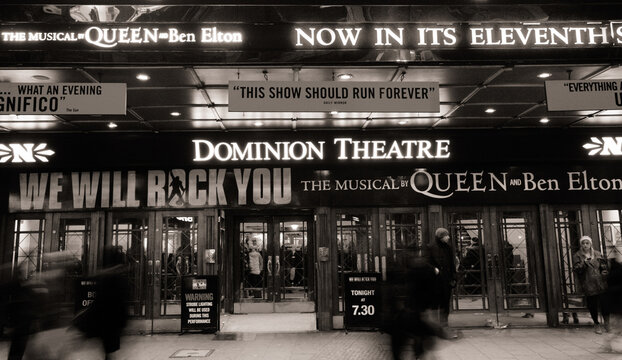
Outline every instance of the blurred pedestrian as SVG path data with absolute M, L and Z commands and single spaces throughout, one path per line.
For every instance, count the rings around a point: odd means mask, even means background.
M 9 351 L 8 360 L 20 360 L 23 358 L 28 340 L 33 329 L 32 324 L 35 317 L 34 310 L 35 306 L 35 295 L 26 279 L 25 280 L 18 268 L 10 281 L 2 285 L 2 293 L 6 292 L 7 300 L 6 307 L 8 323 L 12 329 L 11 338 L 11 343 Z
M 126 257 L 121 248 L 116 246 L 107 246 L 104 250 L 104 267 L 92 278 L 96 283 L 96 291 L 95 298 L 91 305 L 76 316 L 73 323 L 88 337 L 96 337 L 101 339 L 105 354 L 105 359 L 110 359 L 112 353 L 120 349 L 120 341 L 122 332 L 126 325 L 128 317 L 127 310 L 127 304 L 129 297 L 129 290 Z
M 439 320 L 442 327 L 448 328 L 448 318 L 450 310 L 452 289 L 456 284 L 456 272 L 455 255 L 450 243 L 450 235 L 447 229 L 441 227 L 435 230 L 435 239 L 428 245 L 427 252 L 427 260 L 437 274 L 435 304 L 439 311 Z
M 606 294 L 608 303 L 610 307 L 610 311 L 609 336 L 605 345 L 607 350 L 622 353 L 622 252 L 616 248 L 615 251 L 615 257 L 611 261 L 607 282 L 608 282 L 608 289 Z
M 587 305 L 594 324 L 594 331 L 598 334 L 602 334 L 603 330 L 599 320 L 599 308 L 603 317 L 605 329 L 609 328 L 609 311 L 606 299 L 603 295 L 607 289 L 606 275 L 608 271 L 607 266 L 607 262 L 598 251 L 594 250 L 592 240 L 589 236 L 583 236 L 580 240 L 580 249 L 573 255 L 573 269 L 577 275 L 578 282 L 586 299 Z
M 434 344 L 434 338 L 444 336 L 443 330 L 440 325 L 426 316 L 426 310 L 435 306 L 435 299 L 428 295 L 435 290 L 438 275 L 425 258 L 415 255 L 415 250 L 407 250 L 399 263 L 394 263 L 387 275 L 387 279 L 390 286 L 391 298 L 391 320 L 389 329 L 394 360 L 401 359 L 403 347 L 412 339 L 415 359 L 423 359 Z

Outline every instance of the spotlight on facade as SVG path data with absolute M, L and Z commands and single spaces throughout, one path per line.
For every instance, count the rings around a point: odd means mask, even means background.
M 354 76 L 353 74 L 347 73 L 337 74 L 337 78 L 341 80 L 349 80 L 353 78 Z
M 137 79 L 141 81 L 146 81 L 150 80 L 150 76 L 144 73 L 138 73 L 140 74 L 136 75 L 136 79 Z

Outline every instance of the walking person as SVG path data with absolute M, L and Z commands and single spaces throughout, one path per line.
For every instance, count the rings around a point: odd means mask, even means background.
M 608 285 L 608 289 L 606 294 L 607 298 L 607 303 L 610 307 L 610 323 L 609 336 L 605 345 L 606 350 L 618 353 L 622 353 L 622 252 L 616 248 L 615 253 L 615 257 L 611 259 L 611 263 L 607 280 Z
M 447 329 L 448 325 L 448 318 L 450 310 L 452 289 L 456 284 L 456 271 L 455 256 L 450 243 L 450 236 L 448 230 L 442 227 L 435 230 L 435 239 L 427 246 L 427 259 L 437 275 L 436 288 L 436 306 L 439 311 L 439 320 L 442 327 Z M 450 337 L 458 337 L 453 335 Z
M 609 311 L 604 294 L 607 289 L 606 275 L 608 271 L 607 262 L 599 252 L 593 249 L 592 239 L 588 236 L 583 236 L 580 240 L 580 249 L 573 255 L 573 269 L 577 276 L 578 282 L 586 299 L 587 305 L 594 324 L 594 331 L 598 334 L 602 334 L 603 330 L 599 320 L 599 307 L 603 317 L 605 330 L 609 328 Z
M 414 352 L 415 359 L 432 359 L 430 351 L 434 344 L 434 337 L 444 337 L 445 333 L 440 325 L 426 316 L 426 311 L 434 305 L 434 299 L 430 298 L 429 293 L 434 291 L 438 275 L 425 258 L 418 256 L 413 249 L 406 249 L 406 257 L 389 269 L 387 276 L 391 301 L 389 314 L 390 318 L 388 330 L 391 335 L 391 342 L 393 359 L 398 360 L 402 359 L 403 348 L 411 339 Z

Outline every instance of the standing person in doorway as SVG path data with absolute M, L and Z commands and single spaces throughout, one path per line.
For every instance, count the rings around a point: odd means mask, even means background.
M 448 328 L 448 319 L 451 303 L 451 297 L 452 289 L 456 284 L 456 271 L 455 256 L 450 243 L 450 236 L 448 230 L 442 227 L 435 230 L 435 239 L 427 246 L 427 258 L 430 265 L 434 267 L 434 271 L 438 274 L 436 288 L 436 306 L 439 310 L 440 318 L 440 323 L 444 328 Z M 457 334 L 453 334 L 449 337 L 457 337 Z
M 599 321 L 598 312 L 599 306 L 604 321 L 605 329 L 609 328 L 609 311 L 604 294 L 607 289 L 606 277 L 608 271 L 607 266 L 607 262 L 598 251 L 593 249 L 592 239 L 588 236 L 583 236 L 580 240 L 580 249 L 573 255 L 573 269 L 577 275 L 578 282 L 581 287 L 583 293 L 586 297 L 587 306 L 594 323 L 594 331 L 598 334 L 602 334 L 603 330 Z
M 261 275 L 263 268 L 263 259 L 261 254 L 256 247 L 258 247 L 255 239 L 253 239 L 253 244 L 248 255 L 250 284 L 254 289 L 254 298 L 262 298 L 261 289 L 263 285 L 263 280 Z

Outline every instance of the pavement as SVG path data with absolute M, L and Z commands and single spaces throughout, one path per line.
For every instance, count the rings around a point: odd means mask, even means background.
M 356 359 L 392 359 L 389 335 L 377 332 L 330 331 L 326 332 L 307 332 L 285 333 L 222 332 L 215 334 L 187 333 L 183 334 L 127 335 L 122 338 L 121 349 L 113 354 L 112 360 L 183 359 L 228 360 L 251 359 L 289 360 Z M 515 329 L 501 329 L 485 328 L 460 330 L 461 336 L 458 340 L 438 340 L 428 359 L 444 360 L 483 359 L 518 359 L 523 360 L 556 359 L 563 360 L 622 359 L 622 353 L 610 353 L 602 350 L 608 335 L 597 335 L 588 327 L 559 329 L 547 328 Z M 103 359 L 102 347 L 97 339 L 84 339 L 75 329 L 61 328 L 37 334 L 30 342 L 27 352 L 27 359 L 66 360 L 86 359 L 91 360 Z M 8 341 L 0 341 L 0 359 L 7 359 Z M 414 359 L 412 352 L 406 348 L 403 359 Z

